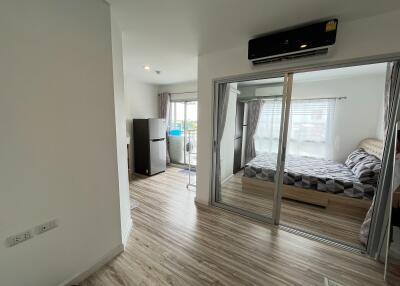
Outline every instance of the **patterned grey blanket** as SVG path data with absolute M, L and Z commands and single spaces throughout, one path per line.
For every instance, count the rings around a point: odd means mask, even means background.
M 328 192 L 354 198 L 360 198 L 372 199 L 374 193 L 376 188 L 378 176 L 357 178 L 352 169 L 341 163 L 333 161 L 308 157 L 286 155 L 283 183 L 289 185 L 294 185 L 302 188 L 311 189 L 324 192 Z M 244 176 L 273 182 L 275 177 L 276 169 L 277 154 L 271 153 L 265 153 L 259 155 L 248 163 L 245 167 Z

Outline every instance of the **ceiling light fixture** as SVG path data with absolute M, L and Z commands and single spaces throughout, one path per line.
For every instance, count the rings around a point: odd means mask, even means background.
M 145 69 L 143 70 L 149 71 L 150 70 L 150 66 L 149 65 L 145 65 L 143 68 Z
M 299 47 L 302 48 L 306 48 L 307 46 L 307 44 L 303 44 Z

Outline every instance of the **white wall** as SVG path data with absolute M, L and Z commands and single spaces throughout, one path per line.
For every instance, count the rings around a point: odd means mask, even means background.
M 118 186 L 117 151 L 114 107 L 112 54 L 109 5 L 99 0 L 72 1 L 68 0 L 43 0 L 39 1 L 21 0 L 2 0 L 0 6 L 0 33 L 1 37 L 0 60 L 0 273 L 1 285 L 55 286 L 69 280 L 112 252 L 121 248 L 121 231 Z M 54 218 L 58 220 L 59 227 L 8 249 L 4 242 L 8 236 L 28 229 Z
M 230 91 L 228 99 L 227 113 L 225 125 L 223 134 L 221 140 L 221 145 L 222 147 L 220 152 L 221 168 L 221 183 L 227 180 L 231 177 L 233 173 L 234 151 L 235 124 L 236 115 L 236 111 L 237 93 L 233 89 L 237 89 L 237 84 L 233 82 L 230 86 Z
M 153 118 L 158 117 L 158 86 L 156 85 L 146 83 L 137 81 L 131 77 L 127 76 L 125 80 L 126 91 L 127 107 L 127 119 L 140 118 Z
M 244 86 L 238 87 L 238 88 L 240 92 L 240 98 L 244 99 L 253 97 L 258 96 L 271 96 L 282 95 L 283 93 L 283 83 L 273 83 L 275 84 L 271 84 L 259 86 L 255 85 L 251 86 Z
M 211 161 L 212 157 L 212 97 L 213 89 L 212 80 L 218 78 L 229 76 L 272 70 L 287 69 L 291 67 L 298 67 L 313 64 L 317 64 L 321 65 L 339 61 L 361 58 L 400 52 L 400 38 L 395 36 L 398 32 L 398 20 L 400 16 L 399 10 L 371 17 L 358 19 L 352 21 L 340 22 L 338 30 L 337 41 L 335 46 L 328 55 L 270 64 L 253 67 L 247 59 L 247 43 L 238 43 L 237 47 L 228 50 L 224 50 L 199 56 L 198 67 L 199 117 L 198 171 L 197 190 L 196 201 L 207 204 L 210 200 Z
M 190 82 L 176 83 L 177 84 L 161 85 L 159 87 L 159 93 L 163 92 L 167 92 L 172 93 L 171 98 L 171 100 L 197 100 L 197 81 L 188 81 Z
M 129 181 L 128 174 L 128 169 L 126 141 L 127 134 L 126 131 L 126 100 L 124 86 L 123 59 L 122 40 L 122 33 L 114 16 L 113 9 L 111 5 L 111 17 L 112 39 L 113 68 L 114 82 L 114 95 L 115 111 L 116 133 L 117 147 L 118 165 L 119 187 L 120 212 L 121 216 L 121 230 L 122 240 L 125 246 L 126 245 L 132 226 L 132 221 L 130 211 Z
M 126 128 L 127 134 L 130 138 L 131 142 L 130 147 L 131 147 L 130 152 L 131 156 L 130 158 L 131 169 L 134 170 L 133 133 L 133 128 L 132 119 L 154 118 L 158 118 L 158 86 L 138 81 L 128 75 L 125 75 L 126 107 Z

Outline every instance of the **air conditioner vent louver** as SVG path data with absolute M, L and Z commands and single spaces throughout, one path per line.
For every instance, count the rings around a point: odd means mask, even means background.
M 295 54 L 285 55 L 257 60 L 254 60 L 253 63 L 254 65 L 266 63 L 278 62 L 280 61 L 293 59 L 307 57 L 318 55 L 326 54 L 328 52 L 328 48 L 324 48 L 322 49 L 300 52 Z

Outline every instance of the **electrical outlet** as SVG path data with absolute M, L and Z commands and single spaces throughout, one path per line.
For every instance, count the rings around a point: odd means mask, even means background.
M 36 227 L 35 226 L 35 231 L 37 234 L 41 234 L 57 227 L 57 223 L 56 220 L 51 220 L 51 221 L 44 223 Z
M 16 235 L 11 236 L 6 239 L 6 243 L 8 247 L 11 247 L 23 242 L 33 237 L 32 231 L 31 230 L 27 230 L 26 232 L 20 233 Z

